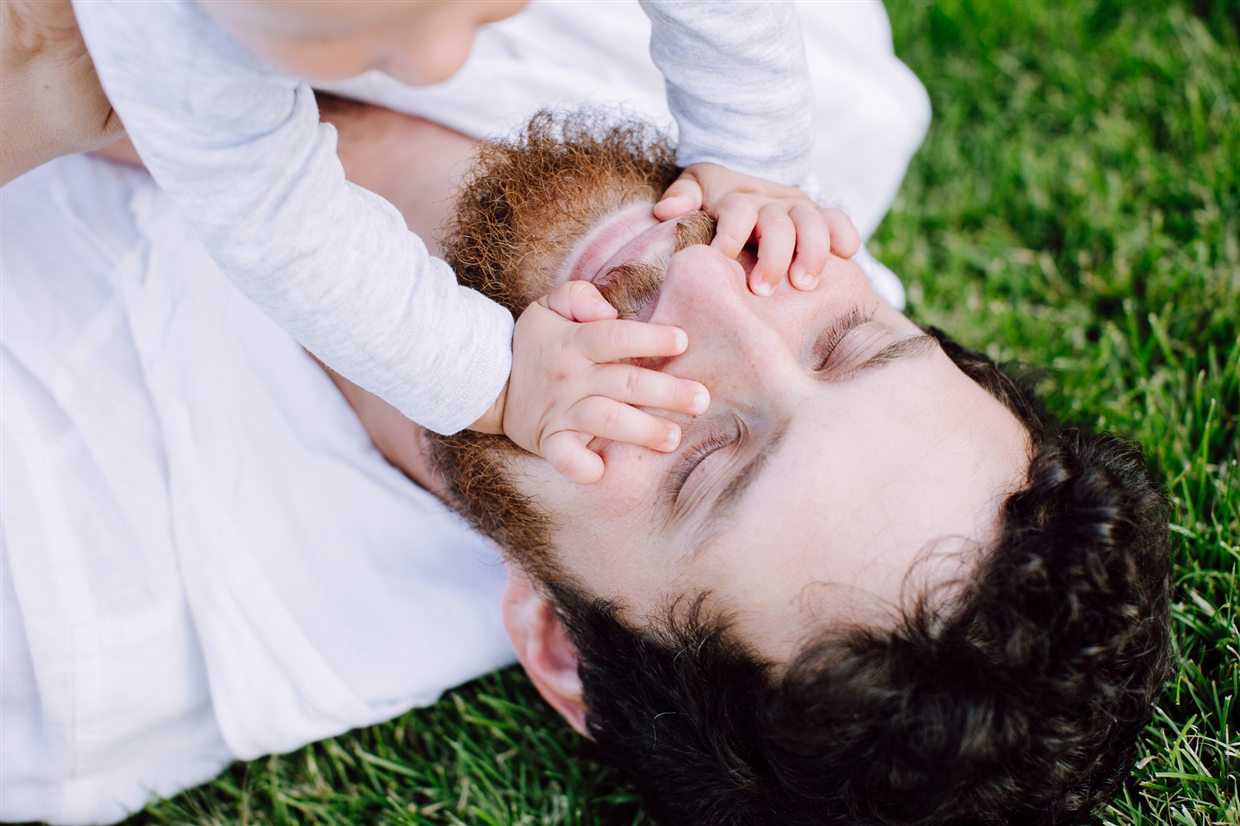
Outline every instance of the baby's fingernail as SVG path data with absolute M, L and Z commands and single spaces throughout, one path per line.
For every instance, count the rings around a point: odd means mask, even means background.
M 674 337 L 674 347 L 677 352 L 683 352 L 688 347 L 688 338 L 686 333 L 682 330 L 676 329 Z
M 771 296 L 773 293 L 773 289 L 771 285 L 761 280 L 754 282 L 752 289 L 754 293 L 760 296 L 767 297 Z
M 813 290 L 818 285 L 818 278 L 807 273 L 803 273 L 798 276 L 796 283 L 797 288 L 803 291 Z
M 679 445 L 681 435 L 679 428 L 673 426 L 669 431 L 662 448 L 664 452 L 671 452 Z
M 703 386 L 695 395 L 693 402 L 691 413 L 695 415 L 703 413 L 708 409 L 710 401 L 709 393 Z

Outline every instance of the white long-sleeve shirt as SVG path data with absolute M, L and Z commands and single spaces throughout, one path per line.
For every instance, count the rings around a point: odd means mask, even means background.
M 393 404 L 412 420 L 439 433 L 453 433 L 476 421 L 499 395 L 510 373 L 512 318 L 501 306 L 458 284 L 447 264 L 431 256 L 394 207 L 380 197 L 346 181 L 336 153 L 335 129 L 320 123 L 311 86 L 254 55 L 191 0 L 133 3 L 110 0 L 74 0 L 75 13 L 102 84 L 151 174 L 175 202 L 222 270 L 256 305 L 335 371 Z M 665 76 L 671 109 L 680 127 L 679 163 L 709 161 L 785 183 L 797 183 L 807 170 L 812 97 L 797 13 L 791 2 L 699 2 L 695 0 L 642 0 L 653 26 L 650 54 Z

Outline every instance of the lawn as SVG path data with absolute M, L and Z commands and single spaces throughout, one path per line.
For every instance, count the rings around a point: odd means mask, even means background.
M 1181 664 L 1147 729 L 1132 780 L 1102 820 L 1114 824 L 1240 824 L 1240 448 L 1240 0 L 1161 4 L 1109 2 L 1029 2 L 889 3 L 898 54 L 924 81 L 933 101 L 934 122 L 888 218 L 870 243 L 873 251 L 906 280 L 915 319 L 942 327 L 995 357 L 1046 368 L 1045 391 L 1052 408 L 1069 419 L 1129 434 L 1141 442 L 1164 474 L 1177 508 L 1172 532 L 1177 581 L 1173 614 Z M 449 693 L 434 707 L 284 755 L 235 765 L 213 783 L 151 806 L 129 823 L 625 824 L 649 822 L 622 781 L 590 759 L 589 749 L 546 708 L 521 674 L 510 669 Z

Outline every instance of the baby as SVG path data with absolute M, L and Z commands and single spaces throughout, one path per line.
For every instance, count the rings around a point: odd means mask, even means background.
M 706 387 L 628 363 L 628 358 L 677 356 L 689 345 L 683 330 L 619 319 L 590 283 L 570 282 L 526 310 L 515 324 L 506 309 L 459 285 L 445 262 L 432 257 L 390 203 L 345 181 L 331 126 L 321 125 L 310 82 L 345 79 L 375 68 L 415 86 L 445 80 L 465 62 L 477 27 L 514 14 L 523 0 L 181 0 L 126 4 L 115 0 L 73 0 L 78 23 L 105 90 L 147 168 L 184 214 L 218 264 L 246 295 L 329 367 L 393 404 L 414 422 L 444 435 L 466 428 L 507 435 L 521 447 L 543 456 L 571 480 L 588 485 L 602 476 L 604 463 L 588 446 L 596 436 L 670 452 L 679 443 L 679 427 L 638 407 L 697 415 L 710 404 Z M 810 90 L 799 23 L 791 1 L 716 3 L 687 0 L 643 0 L 653 26 L 651 55 L 663 73 L 680 134 L 678 162 L 687 169 L 654 210 L 664 220 L 702 207 L 718 219 L 717 247 L 734 258 L 750 240 L 757 243 L 758 262 L 749 278 L 752 292 L 767 296 L 787 273 L 794 288 L 813 289 L 830 253 L 852 255 L 858 242 L 846 217 L 821 210 L 797 188 L 809 169 Z

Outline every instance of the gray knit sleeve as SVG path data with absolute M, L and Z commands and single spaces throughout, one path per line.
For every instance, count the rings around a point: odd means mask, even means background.
M 650 55 L 665 77 L 670 108 L 679 126 L 680 140 L 676 161 L 683 166 L 705 161 L 784 184 L 798 185 L 810 169 L 810 136 L 813 98 L 799 16 L 792 0 L 639 0 L 652 24 Z
M 487 411 L 505 385 L 510 371 L 513 319 L 505 309 L 476 292 L 459 286 L 449 267 L 408 230 L 400 213 L 382 198 L 347 181 L 336 153 L 336 130 L 320 123 L 312 89 L 256 57 L 192 2 L 180 0 L 140 3 L 77 0 L 74 10 L 103 85 L 150 173 L 176 204 L 220 268 L 251 301 L 332 369 L 396 406 L 405 415 L 431 430 L 448 434 L 468 426 Z

